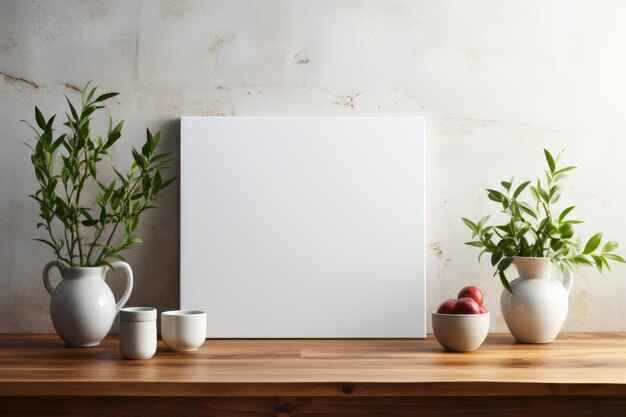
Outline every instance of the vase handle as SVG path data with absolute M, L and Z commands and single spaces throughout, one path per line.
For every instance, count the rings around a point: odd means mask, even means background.
M 49 272 L 52 267 L 56 267 L 60 271 L 62 271 L 63 265 L 61 262 L 54 260 L 56 261 L 51 261 L 46 264 L 43 271 L 43 282 L 46 289 L 49 293 L 51 296 L 54 293 L 56 288 L 51 285 L 50 281 Z
M 126 275 L 127 281 L 127 285 L 124 293 L 120 299 L 116 304 L 116 313 L 118 313 L 120 309 L 124 306 L 131 294 L 133 287 L 133 275 L 132 270 L 129 264 L 125 262 L 120 261 L 116 261 L 110 265 L 115 269 L 119 268 L 123 269 Z
M 569 294 L 573 286 L 573 279 L 574 281 L 573 273 L 566 267 L 564 268 L 563 269 L 563 285 L 568 294 Z

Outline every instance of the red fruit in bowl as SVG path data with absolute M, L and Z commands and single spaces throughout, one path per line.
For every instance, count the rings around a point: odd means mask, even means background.
M 453 308 L 453 314 L 480 314 L 480 306 L 473 298 L 465 297 L 456 301 Z
M 449 299 L 445 301 L 444 301 L 439 307 L 436 312 L 439 314 L 453 314 L 453 309 L 456 302 L 457 301 L 453 299 Z
M 480 307 L 479 305 L 479 308 L 480 314 L 484 314 L 488 312 L 485 307 L 481 305 Z
M 479 306 L 483 306 L 483 295 L 481 291 L 478 287 L 474 286 L 465 286 L 459 293 L 457 298 L 460 299 L 466 297 L 468 297 L 473 299 L 477 302 Z

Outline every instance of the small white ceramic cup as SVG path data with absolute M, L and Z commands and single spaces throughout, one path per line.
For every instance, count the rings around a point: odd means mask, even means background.
M 121 354 L 128 359 L 148 359 L 152 357 L 156 351 L 157 343 L 157 331 L 156 327 L 157 309 L 149 307 L 128 307 L 120 309 L 119 316 L 120 325 L 119 336 L 119 346 Z
M 161 312 L 161 336 L 164 343 L 173 351 L 193 351 L 199 348 L 204 342 L 206 338 L 206 312 L 195 310 L 176 310 Z

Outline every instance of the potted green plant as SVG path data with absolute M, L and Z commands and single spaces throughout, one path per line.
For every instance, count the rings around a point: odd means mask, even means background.
M 165 188 L 174 182 L 176 178 L 166 178 L 163 173 L 171 159 L 171 153 L 156 153 L 160 138 L 160 132 L 153 134 L 147 129 L 147 138 L 141 149 L 132 149 L 133 163 L 124 174 L 112 165 L 109 150 L 121 137 L 123 122 L 114 123 L 110 117 L 107 132 L 101 136 L 93 133 L 91 123 L 98 111 L 104 108 L 104 103 L 119 94 L 114 92 L 96 95 L 97 88 L 88 84 L 81 90 L 81 103 L 77 109 L 67 98 L 68 110 L 64 134 L 55 135 L 55 116 L 46 119 L 39 109 L 35 107 L 36 126 L 30 125 L 36 133 L 36 142 L 32 149 L 31 160 L 39 187 L 31 197 L 38 203 L 40 220 L 36 227 L 46 232 L 44 237 L 37 239 L 51 249 L 56 259 L 45 266 L 43 276 L 44 284 L 51 296 L 51 318 L 56 331 L 67 345 L 84 347 L 98 345 L 110 329 L 116 314 L 129 298 L 132 288 L 132 271 L 121 254 L 142 240 L 135 234 L 142 214 L 155 207 L 154 202 Z M 125 271 L 128 279 L 126 291 L 117 303 L 104 279 L 109 268 L 120 268 Z M 55 288 L 50 284 L 48 272 L 54 266 L 60 270 L 63 281 Z M 104 164 L 112 166 L 111 180 L 104 181 L 97 167 Z
M 610 270 L 609 261 L 625 262 L 622 257 L 614 253 L 619 244 L 611 240 L 602 245 L 602 233 L 595 233 L 583 246 L 583 241 L 575 236 L 574 227 L 582 222 L 569 217 L 576 206 L 570 206 L 558 211 L 554 205 L 560 200 L 562 189 L 561 182 L 575 166 L 560 166 L 561 152 L 555 158 L 549 151 L 543 150 L 548 167 L 545 171 L 545 182 L 538 178 L 536 182 L 526 181 L 514 186 L 513 179 L 501 182 L 502 191 L 486 189 L 488 198 L 500 205 L 503 223 L 493 226 L 488 224 L 490 215 L 474 222 L 463 217 L 463 221 L 472 231 L 472 240 L 465 244 L 480 248 L 479 261 L 485 253 L 490 254 L 491 263 L 504 288 L 501 297 L 501 309 L 508 327 L 517 341 L 528 343 L 550 343 L 560 331 L 568 313 L 568 295 L 573 283 L 573 271 L 584 265 L 595 266 L 601 274 L 604 267 Z M 517 268 L 520 277 L 509 283 L 505 273 L 511 264 Z M 563 283 L 551 277 L 555 268 L 563 278 Z M 521 199 L 528 192 L 532 197 L 532 204 Z

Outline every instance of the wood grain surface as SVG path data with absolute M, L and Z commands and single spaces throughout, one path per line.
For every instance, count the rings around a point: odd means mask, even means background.
M 189 353 L 170 352 L 160 341 L 156 357 L 145 361 L 125 361 L 118 352 L 116 336 L 109 337 L 97 348 L 66 348 L 56 335 L 0 335 L 0 396 L 161 396 L 184 397 L 428 397 L 451 396 L 463 397 L 482 396 L 626 396 L 626 334 L 605 333 L 562 334 L 553 344 L 539 345 L 516 344 L 510 335 L 491 335 L 480 349 L 472 353 L 448 353 L 443 351 L 432 336 L 422 340 L 208 340 L 199 350 Z
M 360 417 L 444 417 L 448 416 L 479 417 L 615 417 L 624 416 L 626 403 L 622 398 L 596 397 L 538 397 L 346 397 L 255 397 L 251 398 L 233 397 L 210 398 L 188 397 L 39 397 L 0 397 L 0 416 L 15 417 L 27 417 L 51 416 L 68 417 L 72 416 L 107 417 L 115 416 L 134 417 L 150 416 L 155 417 L 192 416 L 229 417 L 337 417 L 341 416 Z

